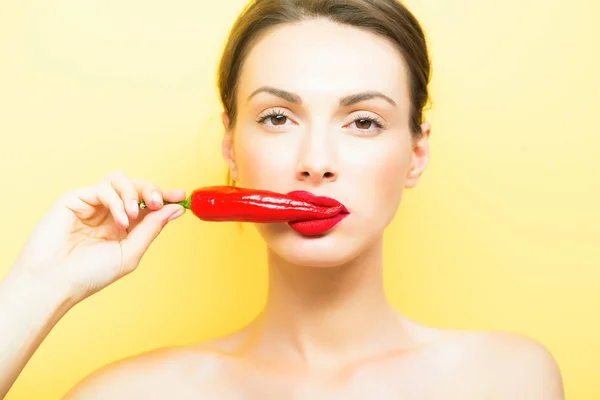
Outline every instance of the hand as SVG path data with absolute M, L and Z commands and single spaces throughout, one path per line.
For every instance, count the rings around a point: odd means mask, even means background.
M 95 185 L 74 190 L 60 197 L 31 234 L 13 269 L 30 276 L 61 291 L 75 304 L 134 270 L 150 245 L 168 223 L 184 214 L 185 208 L 176 204 L 163 205 L 163 201 L 178 202 L 186 199 L 186 192 L 182 189 L 163 191 L 150 182 L 128 178 L 123 172 L 114 172 Z M 147 205 L 146 209 L 140 210 L 138 204 L 143 199 Z

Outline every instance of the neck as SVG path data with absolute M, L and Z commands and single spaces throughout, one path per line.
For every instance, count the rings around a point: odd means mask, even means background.
M 328 364 L 344 362 L 388 351 L 397 346 L 406 332 L 398 313 L 388 302 L 383 285 L 382 255 L 383 239 L 379 238 L 370 248 L 355 259 L 343 265 L 329 268 L 316 268 L 293 265 L 285 261 L 270 250 L 268 252 L 270 287 L 266 306 L 259 320 L 258 341 L 264 343 L 269 353 L 292 356 L 312 364 Z

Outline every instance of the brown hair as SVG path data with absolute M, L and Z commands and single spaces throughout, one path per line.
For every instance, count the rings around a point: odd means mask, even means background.
M 230 120 L 230 130 L 234 127 L 237 113 L 236 96 L 239 75 L 245 59 L 256 41 L 271 28 L 282 24 L 293 23 L 308 19 L 325 18 L 337 23 L 352 26 L 381 35 L 397 46 L 408 68 L 410 98 L 411 96 L 410 129 L 413 137 L 421 137 L 422 112 L 429 99 L 428 88 L 431 72 L 431 68 L 425 36 L 420 24 L 411 12 L 397 0 L 253 0 L 240 15 L 232 28 L 221 59 L 218 72 L 218 86 L 223 107 Z

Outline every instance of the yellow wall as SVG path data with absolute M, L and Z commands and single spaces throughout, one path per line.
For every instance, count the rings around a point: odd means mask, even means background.
M 600 399 L 600 211 L 600 138 L 598 124 L 600 5 L 589 0 L 471 1 L 412 0 L 408 3 L 428 31 L 434 63 L 433 108 L 427 115 L 433 125 L 431 165 L 417 189 L 408 192 L 387 237 L 386 282 L 392 302 L 407 315 L 428 324 L 449 328 L 510 330 L 532 336 L 550 348 L 562 368 L 569 399 Z M 193 187 L 224 182 L 225 170 L 219 150 L 221 133 L 215 78 L 216 63 L 227 31 L 246 0 L 202 1 L 31 1 L 0 2 L 0 181 L 2 185 L 0 275 L 4 275 L 30 231 L 53 199 L 63 191 L 91 183 L 116 168 L 168 187 Z M 55 399 L 88 373 L 111 361 L 161 346 L 202 340 L 232 331 L 250 320 L 262 305 L 266 287 L 262 242 L 250 226 L 239 232 L 235 224 L 207 224 L 188 215 L 166 229 L 136 272 L 77 306 L 57 326 L 31 360 L 7 399 Z

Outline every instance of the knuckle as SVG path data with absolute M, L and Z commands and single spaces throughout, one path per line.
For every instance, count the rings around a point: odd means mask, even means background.
M 117 212 L 118 210 L 119 212 L 122 207 L 122 202 L 117 199 L 111 198 L 107 203 L 109 207 L 111 210 Z
M 150 189 L 154 190 L 158 189 L 158 185 L 151 181 L 144 181 L 144 187 Z
M 117 178 L 117 179 L 121 178 L 126 177 L 126 174 L 121 170 L 119 169 L 114 171 L 109 175 L 113 178 Z
M 101 197 L 107 200 L 114 200 L 116 193 L 115 189 L 109 184 L 103 184 L 105 185 L 101 185 L 98 192 L 100 197 Z
M 108 198 L 107 193 L 105 186 L 101 185 L 97 185 L 95 189 L 98 198 L 102 203 L 106 202 Z
M 112 186 L 119 189 L 126 185 L 126 182 L 130 181 L 126 174 L 122 171 L 121 170 L 117 170 L 110 174 L 107 178 L 107 182 Z
M 107 184 L 107 183 L 110 184 L 112 180 L 112 175 L 111 174 L 104 176 L 98 183 L 98 185 Z
M 146 182 L 144 186 L 144 189 L 149 193 L 157 190 L 158 189 L 157 185 L 151 182 Z
M 130 179 L 127 179 L 126 184 L 126 190 L 129 196 L 132 196 L 137 197 L 138 191 L 134 181 Z
M 72 198 L 77 196 L 81 190 L 82 189 L 73 189 L 68 191 L 67 191 L 60 195 L 59 198 L 60 199 Z
M 144 180 L 138 179 L 132 179 L 132 182 L 139 192 L 144 193 L 149 193 L 149 189 L 152 185 L 153 184 L 149 182 Z
M 132 200 L 139 201 L 139 195 L 137 191 L 136 190 L 132 190 L 126 193 L 126 199 L 128 200 Z
M 110 181 L 105 179 L 101 181 L 97 184 L 95 186 L 98 192 L 105 192 L 113 189 Z
M 112 207 L 114 206 L 117 207 L 123 203 L 115 190 L 106 190 L 102 196 L 102 194 L 100 195 L 103 200 Z
M 77 196 L 78 191 L 76 190 L 70 190 L 61 194 L 55 199 L 55 203 L 58 204 L 66 204 L 70 202 L 71 200 L 76 198 Z

